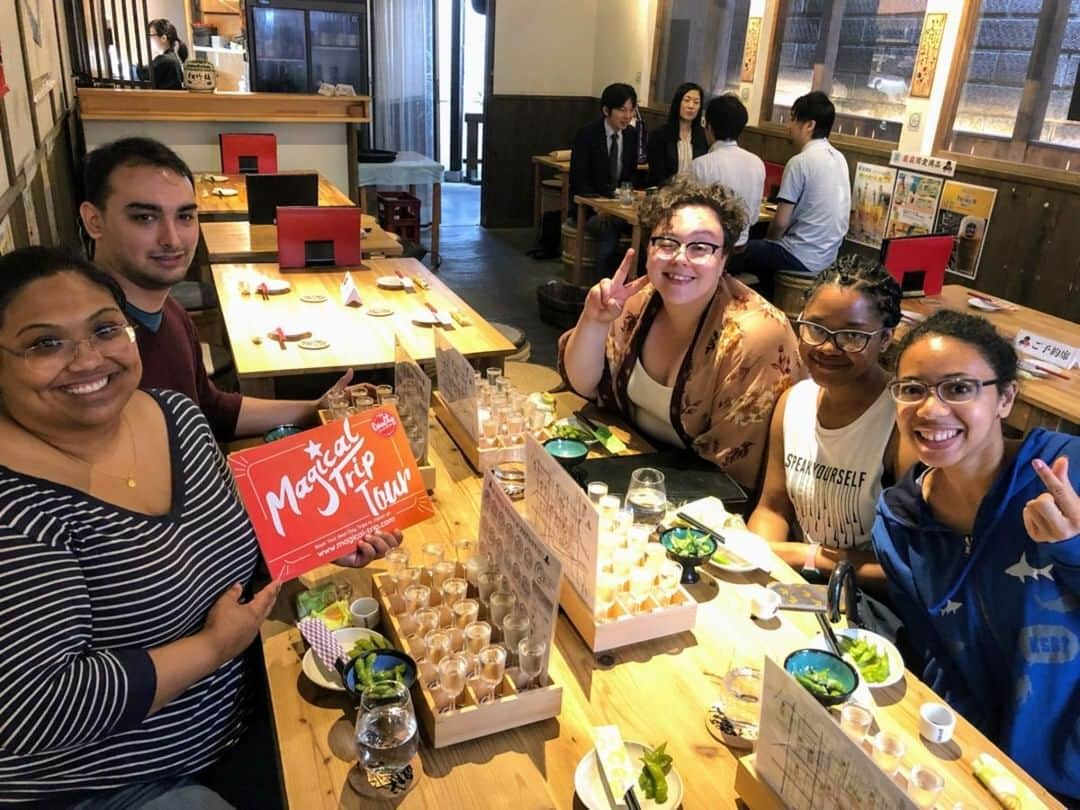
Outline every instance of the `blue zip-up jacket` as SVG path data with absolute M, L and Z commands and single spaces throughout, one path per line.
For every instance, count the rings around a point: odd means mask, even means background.
M 966 539 L 934 519 L 920 492 L 925 465 L 918 464 L 880 498 L 872 537 L 875 553 L 886 574 L 894 605 L 921 660 L 906 662 L 915 673 L 1047 789 L 1080 803 L 1080 535 L 1057 543 L 1037 543 L 1028 536 L 1021 516 L 1026 503 L 1047 490 L 1030 465 L 1036 457 L 1050 464 L 1062 454 L 1069 458 L 1069 475 L 1074 489 L 1080 490 L 1080 438 L 1038 429 L 1028 434 L 1012 463 L 1002 470 L 980 505 L 971 535 Z

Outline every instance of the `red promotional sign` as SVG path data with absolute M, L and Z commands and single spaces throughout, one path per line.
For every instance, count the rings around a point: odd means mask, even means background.
M 288 580 L 355 550 L 358 540 L 375 531 L 406 528 L 433 516 L 433 509 L 395 408 L 379 407 L 261 446 L 231 454 L 228 460 L 272 577 Z

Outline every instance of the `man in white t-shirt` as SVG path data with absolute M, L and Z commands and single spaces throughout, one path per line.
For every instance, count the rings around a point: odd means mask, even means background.
M 850 175 L 846 158 L 828 142 L 828 137 L 835 119 L 835 107 L 824 93 L 815 91 L 798 98 L 792 106 L 787 128 L 789 136 L 799 152 L 786 163 L 778 196 L 778 208 L 765 240 L 752 240 L 731 272 L 752 272 L 762 281 L 760 293 L 771 299 L 774 273 L 780 271 L 816 275 L 835 261 L 841 243 L 848 230 L 850 211 Z
M 737 141 L 748 121 L 748 113 L 741 101 L 734 94 L 725 94 L 710 100 L 706 110 L 706 137 L 711 145 L 708 153 L 692 161 L 691 174 L 696 180 L 707 185 L 723 185 L 734 191 L 749 213 L 747 223 L 735 245 L 736 249 L 748 243 L 750 226 L 758 221 L 766 173 L 763 161 L 756 155 L 738 146 Z

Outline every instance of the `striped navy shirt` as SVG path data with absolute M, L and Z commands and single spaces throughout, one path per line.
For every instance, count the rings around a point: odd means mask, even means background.
M 172 478 L 172 507 L 168 514 L 153 517 L 117 507 L 69 487 L 0 467 L 0 803 L 42 800 L 59 793 L 107 790 L 139 782 L 193 773 L 211 764 L 239 736 L 244 689 L 242 659 L 235 659 L 192 686 L 151 717 L 146 717 L 156 689 L 156 672 L 147 651 L 198 632 L 215 600 L 233 583 L 250 581 L 257 557 L 256 539 L 205 417 L 189 398 L 174 392 L 151 392 L 163 411 L 168 432 Z

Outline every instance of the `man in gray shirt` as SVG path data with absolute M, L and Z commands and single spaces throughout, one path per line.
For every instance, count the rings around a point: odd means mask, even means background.
M 835 119 L 835 107 L 824 93 L 815 91 L 795 99 L 787 126 L 789 136 L 799 152 L 786 163 L 778 197 L 778 208 L 765 240 L 751 240 L 732 272 L 751 272 L 758 276 L 762 284 L 761 293 L 771 299 L 774 273 L 780 271 L 816 275 L 834 262 L 848 229 L 850 212 L 850 176 L 846 158 L 827 141 Z

